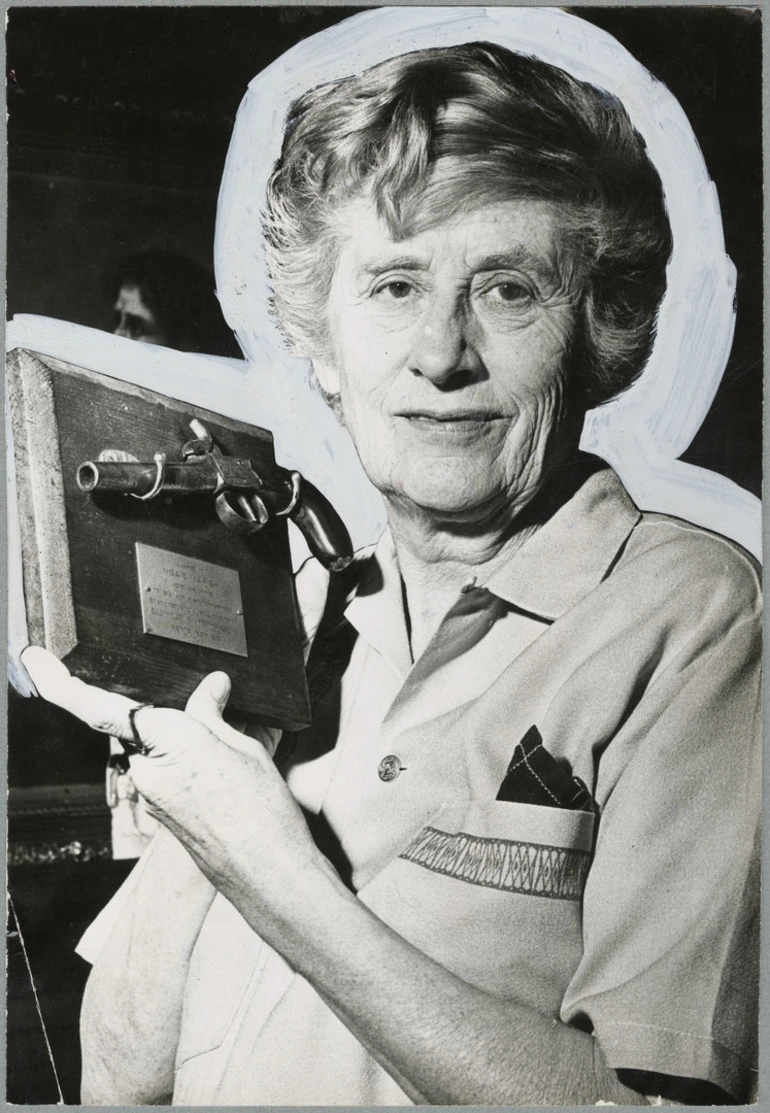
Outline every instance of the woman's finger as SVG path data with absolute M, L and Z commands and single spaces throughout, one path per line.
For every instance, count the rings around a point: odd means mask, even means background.
M 21 655 L 21 659 L 42 698 L 70 712 L 93 729 L 111 735 L 136 748 L 138 753 L 153 753 L 156 757 L 167 756 L 177 749 L 180 742 L 190 743 L 190 717 L 206 730 L 201 735 L 201 742 L 207 737 L 206 731 L 239 750 L 254 753 L 251 744 L 245 743 L 242 735 L 223 721 L 222 716 L 230 692 L 230 681 L 225 673 L 217 672 L 205 677 L 188 701 L 186 729 L 183 713 L 166 708 L 146 708 L 135 700 L 86 683 L 72 676 L 64 664 L 50 652 L 40 647 L 27 647 Z M 128 711 L 142 707 L 133 717 L 133 725 Z
M 95 730 L 112 735 L 126 741 L 130 741 L 134 738 L 128 715 L 129 710 L 138 706 L 137 701 L 86 683 L 72 676 L 64 664 L 50 652 L 40 647 L 31 646 L 22 651 L 21 658 L 41 697 L 73 714 Z
M 71 675 L 62 662 L 47 650 L 36 646 L 28 646 L 20 653 L 20 659 L 34 683 L 41 697 L 59 705 L 59 700 L 66 697 L 66 687 L 71 679 Z

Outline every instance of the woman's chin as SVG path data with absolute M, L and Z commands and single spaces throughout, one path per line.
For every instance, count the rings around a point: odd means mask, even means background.
M 485 519 L 493 506 L 499 506 L 502 497 L 499 490 L 491 490 L 487 486 L 471 489 L 456 484 L 418 483 L 407 484 L 385 495 L 404 508 L 433 519 L 443 519 L 447 521 L 470 522 Z

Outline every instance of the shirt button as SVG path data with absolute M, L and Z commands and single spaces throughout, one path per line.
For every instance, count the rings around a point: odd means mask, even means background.
M 384 757 L 379 764 L 378 769 L 378 776 L 384 782 L 389 782 L 394 780 L 399 776 L 401 771 L 405 768 L 401 763 L 400 757 L 391 754 Z

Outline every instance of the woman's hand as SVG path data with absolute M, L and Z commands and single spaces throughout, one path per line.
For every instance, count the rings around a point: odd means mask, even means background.
M 213 884 L 230 898 L 246 887 L 264 910 L 265 923 L 258 926 L 268 938 L 294 918 L 311 870 L 326 875 L 332 870 L 313 843 L 302 813 L 262 745 L 231 728 L 222 718 L 231 686 L 224 672 L 207 675 L 190 698 L 185 712 L 165 708 L 143 707 L 133 716 L 137 732 L 148 753 L 130 756 L 132 778 L 152 813 L 181 841 Z M 133 700 L 85 683 L 71 675 L 64 665 L 46 650 L 30 646 L 21 657 L 41 696 L 74 714 L 91 727 L 130 743 L 134 740 L 128 713 L 139 705 Z

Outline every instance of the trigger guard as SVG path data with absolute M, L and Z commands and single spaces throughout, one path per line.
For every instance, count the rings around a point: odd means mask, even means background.
M 245 536 L 252 535 L 260 531 L 266 523 L 269 517 L 268 511 L 261 499 L 255 495 L 250 496 L 256 504 L 259 517 L 255 519 L 248 519 L 231 506 L 228 500 L 228 492 L 222 492 L 215 498 L 215 509 L 220 520 L 228 530 Z

